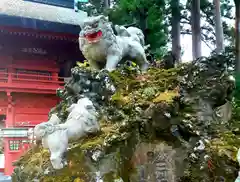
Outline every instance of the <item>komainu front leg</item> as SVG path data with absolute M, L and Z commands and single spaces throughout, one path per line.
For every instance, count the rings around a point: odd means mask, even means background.
M 107 60 L 106 64 L 105 69 L 110 72 L 116 69 L 116 68 L 118 64 L 121 60 L 121 56 L 117 55 L 109 55 L 107 56 Z
M 140 67 L 140 68 L 143 73 L 146 72 L 149 67 L 149 64 L 146 58 L 146 55 L 144 54 L 138 54 L 140 55 L 136 58 L 137 60 L 137 62 Z

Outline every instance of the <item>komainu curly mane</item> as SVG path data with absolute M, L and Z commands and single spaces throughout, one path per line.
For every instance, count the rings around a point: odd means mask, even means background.
M 79 47 L 85 57 L 89 62 L 90 66 L 94 69 L 100 70 L 104 68 L 110 71 L 114 70 L 121 61 L 126 59 L 130 59 L 136 62 L 140 67 L 143 72 L 148 68 L 148 64 L 145 53 L 144 48 L 142 44 L 143 34 L 142 35 L 139 28 L 138 31 L 131 31 L 127 32 L 127 36 L 119 35 L 115 35 L 111 26 L 111 22 L 108 22 L 107 18 L 101 15 L 94 17 L 90 17 L 85 20 L 81 28 L 82 29 L 79 35 Z M 138 36 L 141 35 L 141 37 Z

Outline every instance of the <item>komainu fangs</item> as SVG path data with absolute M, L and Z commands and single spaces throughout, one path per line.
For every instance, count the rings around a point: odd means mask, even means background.
M 105 16 L 101 15 L 94 17 L 88 17 L 84 22 L 81 28 L 81 31 L 79 35 L 79 47 L 86 59 L 88 60 L 91 67 L 98 70 L 105 69 L 111 71 L 115 69 L 119 63 L 126 60 L 130 60 L 134 61 L 138 64 L 142 71 L 146 71 L 149 65 L 145 54 L 143 42 L 144 37 L 139 28 L 137 31 L 131 31 L 127 29 L 124 29 L 125 32 L 118 35 L 114 34 L 111 24 Z M 138 28 L 134 27 L 135 30 Z

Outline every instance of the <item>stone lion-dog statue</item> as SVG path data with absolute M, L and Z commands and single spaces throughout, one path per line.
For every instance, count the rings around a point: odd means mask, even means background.
M 63 168 L 66 164 L 64 157 L 64 155 L 67 151 L 68 147 L 68 142 L 71 138 L 71 140 L 76 140 L 83 137 L 88 135 L 88 134 L 97 132 L 101 129 L 97 119 L 97 113 L 93 105 L 92 101 L 85 97 L 86 98 L 79 99 L 77 103 L 71 105 L 68 109 L 69 114 L 65 123 L 61 124 L 59 119 L 56 114 L 52 114 L 52 115 L 48 122 L 44 122 L 39 124 L 35 126 L 34 130 L 34 134 L 37 140 L 42 140 L 42 144 L 44 148 L 48 148 L 50 152 L 50 160 L 52 165 L 54 169 L 59 169 Z
M 116 69 L 117 65 L 127 60 L 135 61 L 140 68 L 144 73 L 148 68 L 149 64 L 146 58 L 144 47 L 144 35 L 140 29 L 133 27 L 126 28 L 122 26 L 115 26 L 118 35 L 115 35 L 111 25 L 112 25 L 104 15 L 98 15 L 100 16 L 90 17 L 86 18 L 81 26 L 81 30 L 79 36 L 79 48 L 89 63 L 91 68 L 98 70 L 104 69 L 108 71 L 112 71 Z

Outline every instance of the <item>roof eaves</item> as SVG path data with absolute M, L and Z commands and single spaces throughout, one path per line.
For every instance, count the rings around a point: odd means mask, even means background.
M 43 4 L 32 2 L 25 1 L 21 0 L 0 0 L 0 13 L 12 16 L 16 16 L 28 18 L 32 18 L 42 20 L 61 23 L 69 24 L 74 25 L 80 25 L 82 24 L 84 19 L 87 17 L 87 13 L 82 11 L 75 12 L 74 9 L 72 9 L 61 7 L 54 6 Z

